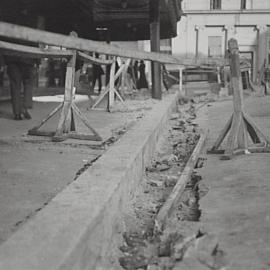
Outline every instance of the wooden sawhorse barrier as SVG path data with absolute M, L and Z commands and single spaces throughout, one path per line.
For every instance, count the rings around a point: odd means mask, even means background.
M 106 87 L 106 89 L 99 97 L 93 105 L 91 109 L 93 109 L 97 108 L 98 104 L 100 104 L 103 99 L 108 95 L 108 100 L 107 111 L 109 111 L 110 112 L 115 100 L 115 95 L 124 105 L 124 101 L 123 98 L 118 91 L 117 87 L 115 85 L 116 80 L 122 75 L 122 82 L 123 82 L 125 74 L 130 63 L 131 59 L 127 59 L 120 67 L 116 73 L 115 72 L 116 60 L 117 62 L 116 58 L 114 58 L 110 69 L 110 79 L 109 83 Z
M 29 135 L 52 136 L 52 141 L 62 141 L 68 138 L 87 140 L 98 141 L 102 141 L 101 136 L 91 126 L 88 121 L 83 114 L 82 114 L 74 101 L 76 88 L 74 87 L 75 75 L 75 68 L 76 58 L 78 57 L 82 59 L 86 62 L 89 62 L 99 64 L 110 64 L 110 61 L 102 60 L 92 57 L 84 53 L 72 50 L 72 56 L 67 65 L 66 78 L 64 100 L 61 104 L 50 113 L 46 118 L 42 120 L 40 124 L 32 129 L 28 133 Z M 61 112 L 59 122 L 55 133 L 50 133 L 38 130 L 42 125 L 46 122 L 55 114 L 60 110 Z M 84 124 L 92 133 L 92 135 L 88 134 L 80 134 L 75 131 L 75 124 L 74 113 Z
M 83 58 L 87 61 L 100 62 L 100 60 L 89 56 L 83 53 L 79 53 L 75 50 L 69 50 L 65 51 L 59 50 L 43 50 L 43 49 L 0 41 L 0 50 L 3 55 L 16 55 L 21 57 L 38 58 L 64 58 L 68 59 L 66 74 L 64 101 L 51 112 L 36 126 L 28 131 L 28 135 L 47 136 L 51 136 L 53 141 L 62 141 L 69 138 L 98 141 L 102 141 L 101 137 L 89 123 L 85 116 L 81 112 L 74 101 L 76 88 L 74 87 L 75 75 L 75 66 L 77 55 L 81 58 Z M 60 110 L 60 116 L 56 130 L 57 131 L 47 131 L 39 130 L 45 123 L 55 115 Z M 80 121 L 93 133 L 91 134 L 81 134 L 76 132 L 74 113 Z M 71 35 L 76 36 L 73 32 Z
M 239 153 L 266 152 L 270 152 L 270 140 L 256 124 L 244 109 L 243 102 L 243 92 L 241 78 L 240 74 L 239 53 L 238 44 L 236 39 L 230 39 L 228 42 L 228 47 L 230 53 L 229 58 L 231 73 L 231 81 L 233 89 L 233 97 L 234 111 L 228 122 L 226 124 L 213 146 L 207 153 L 218 153 L 224 154 L 221 159 L 230 159 L 235 154 Z M 225 150 L 219 150 L 219 148 L 222 143 L 227 135 L 228 134 L 227 146 Z M 254 145 L 250 147 L 248 144 L 248 134 L 253 144 Z
M 164 64 L 171 64 L 181 66 L 187 66 L 193 63 L 199 64 L 205 62 L 205 59 L 191 59 L 180 59 L 172 55 L 155 52 L 150 52 L 138 51 L 130 49 L 119 48 L 115 46 L 101 43 L 96 41 L 88 40 L 72 36 L 68 36 L 64 35 L 12 24 L 3 22 L 0 22 L 0 35 L 4 37 L 38 43 L 48 44 L 56 46 L 60 46 L 69 49 L 63 52 L 50 50 L 48 51 L 41 50 L 37 48 L 21 46 L 19 50 L 13 50 L 16 46 L 13 44 L 7 47 L 6 50 L 21 56 L 23 53 L 32 58 L 42 58 L 46 57 L 59 58 L 63 57 L 68 59 L 72 57 L 71 52 L 73 50 L 91 52 L 96 52 L 100 54 L 111 55 L 121 57 L 125 59 L 133 59 L 156 62 Z M 39 128 L 53 116 L 57 111 L 61 110 L 61 115 L 63 116 L 60 120 L 56 132 L 50 132 L 46 134 L 54 135 L 54 140 L 61 140 L 68 136 L 73 137 L 77 137 L 78 134 L 73 134 L 75 129 L 73 111 L 81 118 L 81 114 L 77 113 L 77 106 L 73 106 L 75 91 L 73 91 L 74 77 L 71 83 L 66 83 L 66 85 L 70 90 L 66 89 L 64 102 L 47 116 L 40 124 L 28 132 L 37 135 L 45 135 L 46 132 L 39 131 Z M 114 101 L 114 94 L 123 102 L 121 95 L 112 87 L 113 84 L 111 80 L 110 84 L 110 88 L 106 88 L 108 93 L 110 90 L 108 109 L 110 109 Z M 101 140 L 100 136 L 92 129 L 84 117 L 83 116 L 83 121 L 93 133 L 92 139 Z M 98 103 L 94 104 L 93 109 L 97 106 L 101 99 L 106 95 L 102 94 L 98 101 Z M 116 81 L 117 73 L 115 75 L 112 70 L 116 68 L 112 66 L 111 74 L 114 74 Z M 182 92 L 182 83 L 178 86 Z M 214 60 L 223 61 L 225 60 L 218 58 L 220 59 L 211 59 Z M 182 77 L 182 69 L 181 67 L 180 77 Z M 72 64 L 70 68 L 72 71 Z M 82 138 L 83 136 L 78 136 Z

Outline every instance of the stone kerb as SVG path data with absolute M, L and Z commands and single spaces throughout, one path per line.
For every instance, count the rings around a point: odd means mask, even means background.
M 164 97 L 161 102 L 157 103 L 148 115 L 130 130 L 97 161 L 75 181 L 68 186 L 60 193 L 42 210 L 0 246 L 0 270 L 36 270 L 61 269 L 70 270 L 93 269 L 106 257 L 113 235 L 118 229 L 121 213 L 125 204 L 129 199 L 135 187 L 143 176 L 145 166 L 150 162 L 159 137 L 166 125 L 171 112 L 176 106 L 178 98 L 178 93 Z

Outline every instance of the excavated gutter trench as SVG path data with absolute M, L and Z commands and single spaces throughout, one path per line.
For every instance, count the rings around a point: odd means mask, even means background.
M 124 218 L 125 230 L 122 234 L 122 239 L 118 247 L 118 261 L 121 267 L 128 270 L 141 269 L 151 270 L 168 269 L 190 269 L 194 270 L 199 269 L 223 269 L 226 264 L 225 253 L 219 249 L 217 238 L 209 232 L 203 232 L 200 227 L 199 222 L 201 214 L 200 205 L 200 199 L 207 194 L 208 190 L 196 169 L 202 167 L 205 160 L 202 156 L 199 158 L 180 198 L 168 219 L 162 231 L 156 229 L 155 219 L 159 211 L 166 201 L 177 182 L 200 136 L 198 126 L 192 122 L 196 117 L 195 109 L 192 103 L 189 109 L 172 115 L 170 121 L 170 127 L 168 133 L 164 135 L 162 141 L 150 167 L 146 168 L 145 176 L 135 193 L 136 194 L 130 205 L 127 206 Z

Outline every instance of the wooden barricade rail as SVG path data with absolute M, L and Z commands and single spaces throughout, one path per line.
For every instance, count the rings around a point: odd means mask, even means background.
M 0 39 L 0 44 L 1 52 L 2 54 L 15 56 L 31 58 L 37 58 L 35 59 L 42 58 L 70 58 L 72 57 L 72 53 L 68 50 L 45 49 L 41 49 L 41 48 L 23 45 L 16 44 L 2 41 Z
M 117 47 L 113 45 L 105 44 L 102 42 L 94 41 L 76 37 L 53 33 L 41 30 L 16 25 L 3 22 L 0 22 L 0 36 L 12 38 L 39 43 L 64 47 L 68 49 L 74 49 L 80 51 L 92 52 L 96 52 L 102 54 L 109 55 L 118 56 L 126 58 L 131 58 L 139 60 L 145 60 L 154 61 L 162 63 L 181 64 L 181 60 L 171 55 L 159 53 L 148 52 L 132 50 L 124 48 Z
M 161 53 L 148 52 L 117 47 L 113 45 L 108 44 L 104 44 L 103 42 L 94 41 L 81 38 L 54 33 L 49 32 L 41 30 L 25 27 L 3 22 L 0 22 L 0 36 L 12 38 L 39 43 L 42 43 L 50 45 L 61 46 L 70 49 L 74 49 L 80 51 L 92 52 L 96 52 L 101 54 L 110 55 L 139 60 L 144 60 L 153 61 L 166 64 L 170 64 L 189 66 L 200 65 L 205 63 L 219 65 L 223 65 L 227 61 L 223 58 L 199 58 L 195 59 L 191 58 L 183 58 L 167 54 Z
M 64 99 L 63 103 L 50 113 L 46 118 L 42 120 L 40 124 L 29 131 L 30 134 L 41 135 L 50 135 L 54 134 L 53 140 L 62 140 L 68 137 L 80 137 L 78 134 L 75 134 L 75 126 L 73 112 L 75 112 L 86 126 L 92 131 L 93 135 L 89 137 L 85 135 L 81 137 L 95 140 L 101 140 L 101 138 L 93 128 L 88 123 L 74 103 L 75 92 L 74 87 L 75 65 L 76 57 L 80 57 L 89 62 L 100 64 L 111 64 L 111 78 L 105 94 L 101 95 L 98 102 L 108 93 L 109 98 L 108 111 L 113 104 L 115 94 L 121 101 L 124 101 L 114 86 L 115 81 L 125 70 L 131 59 L 154 61 L 165 64 L 173 64 L 180 67 L 181 72 L 182 70 L 181 66 L 194 64 L 190 59 L 183 59 L 170 55 L 166 54 L 131 50 L 118 47 L 100 42 L 79 38 L 75 35 L 68 36 L 30 28 L 2 22 L 0 22 L 0 36 L 21 40 L 44 44 L 64 47 L 69 49 L 65 51 L 57 50 L 45 50 L 28 46 L 13 44 L 10 47 L 8 43 L 1 41 L 0 45 L 2 53 L 17 55 L 24 57 L 40 58 L 45 57 L 60 58 L 64 57 L 68 59 L 68 66 L 66 75 L 66 79 Z M 94 58 L 82 52 L 95 52 L 106 55 L 119 56 L 128 59 L 124 65 L 122 65 L 116 74 L 114 74 L 115 66 L 115 59 L 111 60 L 105 60 Z M 56 132 L 42 132 L 38 130 L 43 124 L 59 111 L 61 109 L 61 114 Z M 196 58 L 196 65 L 200 61 Z M 94 107 L 98 104 L 94 104 Z
M 96 58 L 86 54 L 87 53 L 85 53 L 78 51 L 77 54 L 77 56 L 85 62 L 96 64 L 103 65 L 109 65 L 113 63 L 113 60 L 108 60 Z

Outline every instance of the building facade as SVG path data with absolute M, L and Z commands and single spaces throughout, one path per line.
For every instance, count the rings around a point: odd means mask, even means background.
M 235 38 L 238 40 L 240 56 L 249 61 L 252 67 L 252 78 L 255 79 L 258 71 L 264 63 L 270 66 L 270 0 L 183 0 L 182 5 L 183 11 L 186 16 L 182 16 L 181 20 L 178 24 L 178 36 L 172 40 L 172 53 L 186 58 L 213 57 L 224 57 L 227 49 L 227 43 L 230 38 Z

